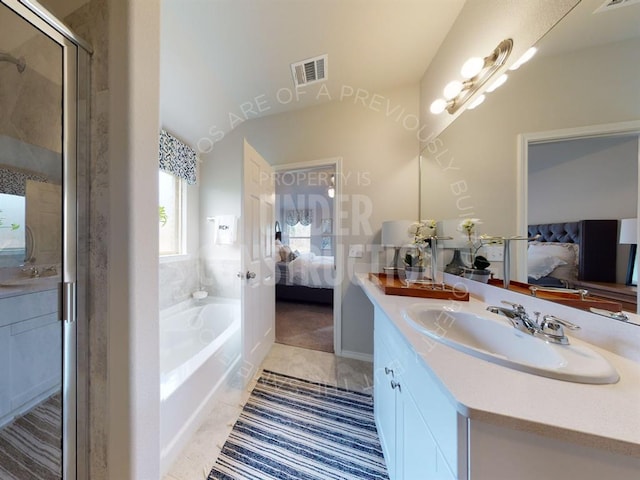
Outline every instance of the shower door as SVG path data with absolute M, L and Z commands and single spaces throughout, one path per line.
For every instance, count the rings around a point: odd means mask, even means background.
M 77 439 L 76 414 L 76 353 L 77 203 L 77 174 L 78 64 L 86 61 L 80 59 L 77 46 L 62 35 L 54 22 L 43 20 L 43 12 L 36 13 L 15 0 L 1 0 L 0 10 L 0 366 L 0 479 L 75 479 Z

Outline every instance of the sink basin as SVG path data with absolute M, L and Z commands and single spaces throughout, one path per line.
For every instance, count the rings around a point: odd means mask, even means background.
M 519 331 L 509 324 L 507 319 L 488 312 L 484 315 L 479 315 L 470 311 L 456 311 L 448 306 L 435 307 L 416 303 L 403 311 L 404 318 L 414 329 L 436 341 L 478 358 L 521 371 L 562 380 L 582 383 L 599 384 L 615 383 L 620 379 L 613 366 L 602 356 L 585 345 L 572 343 L 568 345 L 553 344 Z

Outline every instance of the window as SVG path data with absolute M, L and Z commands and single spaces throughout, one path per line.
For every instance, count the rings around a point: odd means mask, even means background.
M 298 251 L 301 253 L 309 253 L 311 249 L 311 225 L 304 226 L 297 222 L 294 226 L 288 225 L 287 224 L 288 230 L 289 245 L 292 251 Z
M 25 255 L 25 197 L 23 196 L 0 193 L 0 267 L 5 266 L 12 266 L 23 262 Z
M 159 173 L 159 254 L 162 256 L 185 254 L 186 212 L 186 202 L 184 180 L 164 171 L 160 170 Z

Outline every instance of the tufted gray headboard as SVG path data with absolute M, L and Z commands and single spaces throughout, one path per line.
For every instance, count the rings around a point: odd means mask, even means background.
M 538 241 L 548 242 L 579 243 L 578 279 L 585 281 L 616 282 L 616 261 L 618 220 L 581 220 L 583 221 L 532 225 L 528 225 L 528 233 L 530 237 L 538 234 L 542 235 Z

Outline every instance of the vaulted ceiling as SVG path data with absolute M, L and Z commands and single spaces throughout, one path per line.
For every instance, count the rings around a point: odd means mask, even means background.
M 399 87 L 418 83 L 463 5 L 463 0 L 162 0 L 161 67 L 161 119 L 164 126 L 193 145 L 204 136 L 210 137 L 220 130 L 225 132 L 243 120 L 319 104 L 340 97 L 341 93 L 359 89 L 371 95 Z M 317 84 L 302 88 L 296 93 L 289 64 L 323 54 L 328 54 L 328 80 L 323 87 Z

